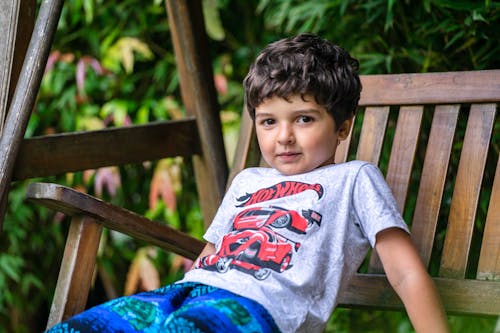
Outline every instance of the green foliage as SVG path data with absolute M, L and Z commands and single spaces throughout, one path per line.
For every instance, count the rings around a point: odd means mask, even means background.
M 46 303 L 50 296 L 54 286 L 54 282 L 45 280 L 47 276 L 58 276 L 54 269 L 60 260 L 63 241 L 64 236 L 58 225 L 51 222 L 53 214 L 44 209 L 37 209 L 23 202 L 27 182 L 13 184 L 10 192 L 6 216 L 3 227 L 2 241 L 0 247 L 0 287 L 2 291 L 0 297 L 0 332 L 12 330 L 18 332 L 29 332 L 37 328 L 32 326 L 35 320 L 47 320 L 36 318 L 40 312 L 40 306 Z M 29 314 L 32 323 L 23 322 L 24 314 Z
M 455 1 L 441 0 L 416 2 L 376 0 L 357 1 L 339 0 L 335 1 L 323 0 L 311 2 L 279 0 L 275 1 L 262 0 L 258 8 L 269 27 L 285 34 L 291 34 L 301 31 L 311 31 L 335 41 L 353 53 L 361 62 L 362 73 L 390 73 L 499 68 L 500 48 L 496 31 L 500 30 L 500 3 L 488 1 Z
M 475 1 L 427 0 L 418 2 L 371 0 L 358 1 L 340 0 L 300 1 L 296 0 L 252 1 L 204 0 L 204 13 L 217 85 L 229 157 L 238 131 L 239 116 L 243 103 L 241 82 L 256 54 L 271 41 L 303 31 L 315 32 L 340 44 L 360 59 L 363 73 L 415 72 L 499 68 L 500 46 L 496 31 L 500 30 L 500 5 L 494 1 Z M 176 118 L 184 114 L 181 101 L 173 51 L 169 36 L 169 27 L 163 1 L 122 0 L 118 2 L 99 0 L 76 0 L 65 2 L 47 69 L 41 87 L 36 106 L 27 129 L 26 137 L 54 133 L 88 130 Z M 56 280 L 68 225 L 66 217 L 22 201 L 28 182 L 15 182 L 10 192 L 7 213 L 0 240 L 0 332 L 26 332 L 41 331 L 44 327 Z M 190 161 L 181 161 L 181 189 L 175 190 L 176 210 L 169 209 L 167 200 L 159 200 L 158 206 L 150 207 L 148 197 L 159 162 L 124 166 L 117 169 L 54 176 L 42 179 L 78 188 L 136 212 L 178 227 L 200 237 L 204 230 Z M 397 312 L 378 312 L 338 309 L 327 327 L 328 332 L 378 331 L 411 332 L 406 315 Z M 121 293 L 129 266 L 142 244 L 120 234 L 106 231 L 103 235 L 99 257 L 99 269 L 107 274 L 116 292 Z M 449 317 L 454 332 L 492 331 L 495 319 L 470 317 Z M 171 271 L 176 258 L 160 250 L 153 259 L 164 284 L 181 277 L 180 271 Z M 89 304 L 101 303 L 107 296 L 99 277 L 90 296 Z M 494 161 L 488 164 L 486 174 L 494 173 Z M 96 180 L 104 175 L 108 177 L 101 188 Z
M 145 4 L 141 1 L 123 1 L 118 4 L 84 0 L 69 2 L 65 4 L 44 78 L 40 90 L 35 111 L 30 119 L 25 137 L 47 134 L 99 129 L 105 127 L 147 122 L 182 116 L 173 52 L 169 43 L 166 14 L 162 3 Z M 58 214 L 24 202 L 27 182 L 17 182 L 12 184 L 9 196 L 8 209 L 1 238 L 0 267 L 0 331 L 27 332 L 40 331 L 44 328 L 56 281 L 68 226 L 67 219 Z M 100 189 L 95 181 L 101 173 L 78 173 L 40 179 L 78 188 L 94 195 L 100 194 L 104 199 L 145 215 L 149 209 L 148 196 L 149 186 L 156 163 L 125 166 L 116 171 L 106 173 Z M 141 244 L 115 233 L 104 232 L 99 263 L 112 277 L 117 292 L 121 293 L 129 264 Z M 192 177 L 182 174 L 185 181 L 177 203 L 178 210 L 187 216 L 190 224 L 181 226 L 199 236 L 202 224 L 198 203 L 194 201 L 196 190 Z M 155 215 L 156 220 L 165 221 L 180 213 Z M 93 293 L 90 298 L 95 302 L 103 300 L 107 296 Z M 110 193 L 110 184 L 117 192 Z M 185 161 L 185 166 L 188 170 L 190 162 Z M 168 267 L 161 272 L 168 275 Z

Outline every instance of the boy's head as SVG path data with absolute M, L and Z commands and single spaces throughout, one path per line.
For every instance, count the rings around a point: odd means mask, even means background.
M 250 68 L 249 72 L 244 81 L 246 107 L 252 118 L 255 119 L 255 108 L 268 98 L 277 97 L 286 99 L 294 95 L 307 96 L 313 96 L 316 103 L 324 107 L 333 118 L 336 124 L 341 124 L 346 120 L 353 117 L 360 97 L 361 85 L 358 73 L 358 61 L 350 56 L 348 52 L 326 40 L 312 34 L 305 33 L 293 37 L 280 40 L 270 44 L 264 48 Z

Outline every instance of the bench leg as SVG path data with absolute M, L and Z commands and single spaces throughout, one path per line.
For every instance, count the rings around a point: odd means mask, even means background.
M 102 231 L 102 225 L 92 218 L 87 216 L 74 216 L 72 219 L 67 239 L 63 258 L 47 325 L 48 328 L 78 313 L 82 312 L 85 308 L 92 278 L 95 268 L 96 258 Z

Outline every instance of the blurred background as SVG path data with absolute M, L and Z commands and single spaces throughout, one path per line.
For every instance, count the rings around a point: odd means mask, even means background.
M 434 0 L 413 1 L 377 0 L 321 0 L 309 1 L 287 0 L 203 0 L 205 23 L 210 42 L 208 53 L 213 61 L 214 78 L 219 101 L 228 161 L 232 161 L 243 104 L 242 80 L 256 55 L 269 42 L 301 32 L 314 32 L 342 46 L 361 62 L 361 74 L 427 72 L 500 68 L 500 1 Z M 179 118 L 184 115 L 165 5 L 163 0 L 67 0 L 64 7 L 37 101 L 25 137 L 56 133 L 91 130 Z M 67 217 L 23 201 L 28 180 L 12 183 L 0 246 L 0 332 L 40 332 L 45 328 L 68 228 Z M 172 158 L 149 163 L 105 168 L 44 178 L 35 180 L 55 182 L 76 188 L 153 219 L 167 223 L 201 238 L 204 229 L 190 159 Z M 179 279 L 190 262 L 115 232 L 104 231 L 102 238 L 97 267 L 88 306 L 111 298 L 157 287 Z M 337 309 L 332 317 L 326 332 L 412 332 L 408 318 L 401 312 Z M 493 332 L 498 318 L 489 317 L 449 316 L 453 332 Z M 500 127 L 497 122 L 494 132 L 497 137 Z

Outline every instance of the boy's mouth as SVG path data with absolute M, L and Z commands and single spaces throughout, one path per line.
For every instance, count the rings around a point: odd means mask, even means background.
M 277 158 L 285 162 L 290 162 L 295 160 L 300 154 L 301 153 L 295 152 L 284 152 L 276 154 Z

